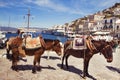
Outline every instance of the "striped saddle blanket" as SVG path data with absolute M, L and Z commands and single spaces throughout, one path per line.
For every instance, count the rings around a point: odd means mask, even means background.
M 86 46 L 85 36 L 84 38 L 84 36 L 81 36 L 74 38 L 73 43 L 73 49 L 80 50 L 88 48 Z

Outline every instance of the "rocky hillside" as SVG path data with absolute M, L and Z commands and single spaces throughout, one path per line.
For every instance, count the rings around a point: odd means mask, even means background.
M 120 3 L 116 3 L 114 6 L 110 7 L 107 9 L 105 9 L 102 11 L 105 16 L 105 18 L 112 17 L 116 17 L 120 18 Z

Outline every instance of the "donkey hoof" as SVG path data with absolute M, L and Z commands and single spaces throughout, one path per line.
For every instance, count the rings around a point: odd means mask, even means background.
M 15 66 L 11 66 L 11 69 L 14 70 L 15 70 Z
M 41 68 L 39 67 L 37 67 L 37 71 L 41 71 Z
M 36 74 L 36 71 L 32 71 L 33 74 Z
M 17 73 L 19 71 L 17 67 L 13 66 L 11 66 L 11 69 L 16 71 Z
M 33 68 L 32 73 L 34 73 L 35 75 L 36 72 L 35 68 L 34 70 Z
M 62 64 L 60 68 L 63 69 L 63 65 Z
M 17 72 L 19 72 L 19 70 L 17 69 L 14 70 Z
M 84 79 L 86 79 L 86 76 L 80 76 Z
M 85 75 L 89 77 L 90 76 L 88 72 L 87 74 Z
M 84 79 L 86 79 L 86 76 L 84 75 L 79 75 Z
M 86 80 L 86 77 L 84 77 L 82 78 Z

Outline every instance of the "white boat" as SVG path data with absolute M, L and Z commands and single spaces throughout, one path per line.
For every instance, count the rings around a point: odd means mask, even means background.
M 0 33 L 0 39 L 4 38 L 5 37 L 5 33 L 1 32 Z
M 44 30 L 40 33 L 45 34 L 49 34 L 49 35 L 53 34 L 53 30 L 51 29 L 47 29 L 49 30 Z
M 0 31 L 0 48 L 4 48 L 5 47 L 5 43 L 7 39 L 6 36 L 6 34 Z
M 68 36 L 66 37 L 71 38 L 73 38 L 77 35 L 73 34 L 70 33 L 66 35 Z
M 54 35 L 59 36 L 64 36 L 65 31 L 62 29 L 57 29 L 59 30 L 55 30 L 53 33 Z
M 32 39 L 33 37 L 32 33 L 30 33 L 24 32 L 26 33 L 22 33 L 21 37 L 22 35 L 22 38 L 28 37 L 26 36 L 30 36 Z
M 70 38 L 74 38 L 76 36 L 75 32 L 71 31 L 67 31 L 66 34 L 67 37 Z

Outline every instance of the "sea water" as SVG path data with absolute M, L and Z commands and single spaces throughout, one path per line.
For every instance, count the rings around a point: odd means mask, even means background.
M 63 44 L 67 39 L 67 37 L 63 36 L 58 36 L 47 34 L 43 33 L 45 34 L 39 33 L 35 33 L 34 32 L 33 37 L 38 37 L 36 36 L 43 35 L 41 36 L 45 39 L 50 39 L 54 40 L 57 39 L 61 41 Z M 9 39 L 10 37 L 14 37 L 19 35 L 16 33 L 6 33 L 6 37 Z

